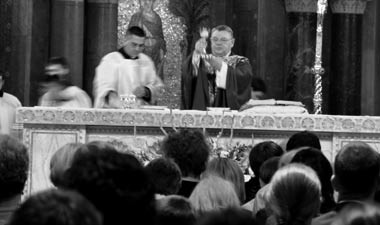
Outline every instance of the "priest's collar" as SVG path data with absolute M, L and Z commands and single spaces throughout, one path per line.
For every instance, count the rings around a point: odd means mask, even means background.
M 123 47 L 118 50 L 118 51 L 121 55 L 122 53 L 122 55 L 125 59 L 129 59 L 134 60 L 138 59 L 138 56 L 134 58 L 133 58 L 127 54 Z

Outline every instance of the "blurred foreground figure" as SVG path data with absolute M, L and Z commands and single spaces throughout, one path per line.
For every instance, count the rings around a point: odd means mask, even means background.
M 91 100 L 87 93 L 78 87 L 72 85 L 68 79 L 68 75 L 70 71 L 66 59 L 62 57 L 51 57 L 45 67 L 45 79 L 42 84 L 45 92 L 38 102 L 40 106 L 56 107 L 71 108 L 91 108 L 92 106 Z

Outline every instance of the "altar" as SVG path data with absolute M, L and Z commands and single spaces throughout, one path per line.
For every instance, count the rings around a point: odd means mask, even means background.
M 245 112 L 229 111 L 189 111 L 165 109 L 150 110 L 134 109 L 127 110 L 97 109 L 73 109 L 30 107 L 22 107 L 17 110 L 16 121 L 20 137 L 29 150 L 30 158 L 30 170 L 26 190 L 26 195 L 52 186 L 49 179 L 49 168 L 50 158 L 58 148 L 69 142 L 75 142 L 84 143 L 97 140 L 109 142 L 121 151 L 131 152 L 145 162 L 160 156 L 159 148 L 161 140 L 169 133 L 182 128 L 195 129 L 201 129 L 213 143 L 214 147 L 227 148 L 234 146 L 252 146 L 263 141 L 271 140 L 285 147 L 287 139 L 295 132 L 306 130 L 315 132 L 320 138 L 323 152 L 331 162 L 339 149 L 344 145 L 353 141 L 363 141 L 373 146 L 376 150 L 380 150 L 380 117 L 358 116 L 341 116 L 298 114 L 254 114 Z

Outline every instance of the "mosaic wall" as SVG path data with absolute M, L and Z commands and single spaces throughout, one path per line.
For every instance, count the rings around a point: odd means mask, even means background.
M 163 105 L 168 106 L 171 108 L 180 108 L 180 103 L 181 93 L 180 88 L 182 55 L 181 44 L 184 39 L 186 27 L 181 21 L 181 19 L 175 16 L 169 11 L 168 6 L 169 0 L 157 0 L 155 3 L 154 9 L 159 15 L 162 21 L 164 37 L 165 38 L 167 50 L 164 61 L 164 78 L 165 88 L 161 97 L 158 102 L 158 105 Z M 125 40 L 125 33 L 128 27 L 129 22 L 132 15 L 139 10 L 140 5 L 138 0 L 119 0 L 118 31 L 118 46 L 120 47 Z

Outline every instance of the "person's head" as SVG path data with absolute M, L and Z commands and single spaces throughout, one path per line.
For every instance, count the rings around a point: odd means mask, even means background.
M 249 159 L 250 167 L 257 177 L 259 173 L 259 169 L 263 162 L 272 157 L 277 156 L 281 156 L 284 152 L 282 148 L 279 145 L 272 141 L 267 141 L 256 144 L 249 153 Z
M 27 179 L 28 171 L 29 159 L 27 150 L 26 146 L 16 139 L 8 135 L 0 134 L 0 198 L 0 202 L 5 201 L 18 195 L 22 194 Z
M 286 151 L 290 151 L 301 147 L 312 147 L 321 150 L 321 146 L 320 141 L 318 137 L 315 133 L 308 131 L 301 131 L 303 132 L 298 132 L 292 135 L 289 139 L 286 145 Z
M 243 203 L 245 202 L 245 188 L 244 175 L 241 168 L 240 167 L 237 162 L 231 159 L 227 158 L 223 158 L 217 157 L 219 158 L 213 158 L 208 164 L 206 169 L 204 173 L 205 176 L 212 175 L 220 176 L 222 178 L 233 183 L 237 194 L 242 204 Z
M 66 144 L 60 148 L 55 152 L 50 160 L 50 180 L 52 181 L 53 185 L 57 187 L 61 187 L 64 183 L 64 174 L 69 167 L 71 166 L 74 155 L 76 152 L 83 144 L 77 143 L 70 143 Z
M 251 99 L 258 100 L 265 98 L 265 95 L 267 91 L 267 88 L 265 83 L 264 80 L 258 77 L 253 77 L 251 82 L 251 86 L 252 90 L 251 91 Z
M 196 219 L 194 214 L 193 207 L 188 199 L 182 196 L 174 195 L 170 195 L 157 200 L 157 214 L 156 225 L 193 225 Z
M 179 190 L 181 186 L 181 172 L 178 166 L 172 159 L 168 158 L 158 158 L 149 162 L 146 167 L 145 167 L 151 179 L 157 194 L 167 195 L 176 194 Z
M 312 168 L 305 165 L 296 163 L 292 163 L 279 169 L 274 175 L 270 183 L 269 200 L 269 205 L 272 212 L 278 222 L 282 221 L 282 224 L 310 224 L 312 218 L 318 214 L 320 205 L 321 185 L 317 175 Z
M 56 189 L 52 189 L 35 194 L 30 197 L 24 202 L 21 205 L 13 214 L 10 219 L 8 225 L 53 225 L 51 224 L 60 225 L 75 225 L 79 224 L 84 225 L 102 225 L 102 217 L 98 210 L 85 198 L 81 195 L 75 192 Z
M 200 181 L 195 188 L 189 198 L 189 199 L 193 206 L 195 211 L 198 216 L 204 213 L 209 212 L 215 210 L 220 210 L 224 208 L 233 207 L 240 207 L 240 202 L 235 190 L 234 186 L 231 182 L 217 176 L 208 176 Z
M 176 162 L 180 169 L 183 177 L 188 177 L 199 178 L 200 174 L 205 170 L 207 162 L 209 157 L 210 151 L 209 146 L 202 132 L 195 130 L 184 129 L 177 132 L 169 134 L 164 140 L 161 147 L 163 153 L 165 157 L 172 158 Z
M 235 41 L 233 34 L 233 32 L 231 28 L 225 25 L 221 25 L 214 27 L 211 32 L 211 39 L 210 37 L 211 42 L 211 46 L 212 54 L 219 57 L 223 57 L 230 53 Z
M 334 192 L 331 181 L 332 175 L 333 174 L 332 167 L 329 161 L 320 150 L 310 147 L 304 147 L 297 151 L 296 152 L 291 161 L 293 163 L 301 163 L 310 167 L 316 172 L 321 183 L 322 198 L 320 212 L 323 213 L 331 211 L 335 204 L 333 196 Z
M 136 58 L 141 53 L 142 53 L 145 47 L 145 43 L 146 35 L 145 31 L 141 28 L 137 26 L 133 26 L 129 28 L 128 29 L 126 33 L 126 41 L 123 47 L 124 51 L 132 58 Z
M 263 186 L 269 183 L 274 174 L 277 170 L 279 167 L 279 162 L 280 158 L 279 156 L 275 156 L 275 157 L 270 158 L 263 163 L 260 168 L 259 173 L 260 182 L 261 186 Z
M 377 204 L 370 203 L 364 202 L 357 202 L 357 204 L 351 204 L 342 209 L 336 217 L 337 218 L 333 221 L 332 225 L 375 225 L 380 224 L 380 206 Z
M 65 57 L 52 57 L 50 58 L 49 58 L 45 66 L 45 77 L 43 81 L 43 85 L 48 89 L 59 88 L 66 85 L 68 77 L 68 75 L 70 71 L 68 63 Z
M 256 220 L 255 220 L 250 212 L 241 208 L 228 208 L 226 209 L 221 209 L 223 210 L 208 213 L 203 216 L 197 221 L 197 225 L 256 225 L 258 224 Z
M 137 221 L 141 224 L 151 224 L 155 216 L 155 208 L 154 189 L 147 173 L 138 160 L 132 155 L 119 152 L 111 145 L 103 142 L 89 142 L 81 147 L 75 155 L 71 167 L 65 172 L 66 187 L 77 191 L 86 197 L 103 213 L 105 225 L 110 224 L 121 224 L 126 217 L 130 221 Z
M 68 63 L 65 57 L 56 56 L 58 57 L 53 57 L 49 58 L 45 66 L 45 74 L 51 76 L 57 75 L 58 76 L 63 76 L 68 74 L 70 70 L 69 69 Z
M 335 190 L 339 193 L 340 197 L 361 198 L 365 199 L 373 197 L 374 192 L 378 186 L 380 167 L 380 159 L 379 154 L 374 149 L 364 142 L 352 142 L 342 147 L 342 148 L 335 157 L 334 166 L 334 175 L 332 180 Z

